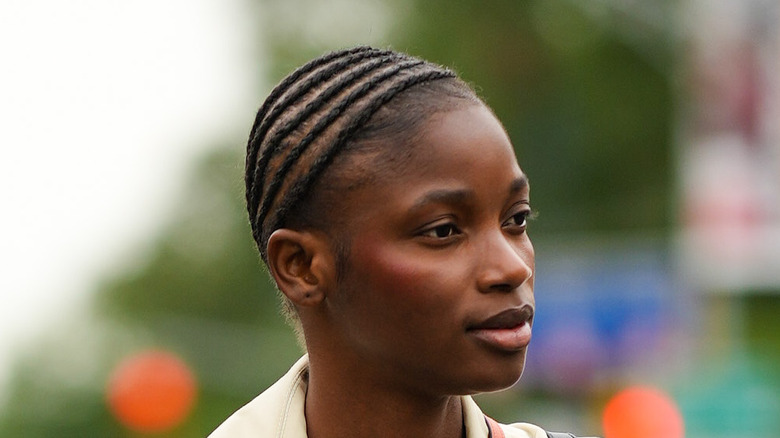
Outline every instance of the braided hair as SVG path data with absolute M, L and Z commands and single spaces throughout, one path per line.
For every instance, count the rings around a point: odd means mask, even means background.
M 400 161 L 405 153 L 404 149 L 419 132 L 422 124 L 433 114 L 456 108 L 460 103 L 481 103 L 472 89 L 448 69 L 402 53 L 368 47 L 358 47 L 325 54 L 300 67 L 285 78 L 274 88 L 257 113 L 248 141 L 245 174 L 247 207 L 253 235 L 264 261 L 268 263 L 266 249 L 272 231 L 283 227 L 324 229 L 336 219 L 332 217 L 333 203 L 344 196 L 343 191 L 358 186 L 371 177 L 364 169 L 355 169 L 343 164 L 345 156 L 371 152 L 378 153 L 387 161 Z M 374 173 L 382 168 L 380 161 L 370 168 Z

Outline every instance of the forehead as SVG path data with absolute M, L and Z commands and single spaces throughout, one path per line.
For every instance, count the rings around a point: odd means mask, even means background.
M 504 167 L 517 176 L 522 175 L 511 143 L 502 125 L 488 108 L 480 103 L 434 114 L 420 126 L 420 131 L 410 144 L 400 145 L 389 142 L 383 145 L 384 153 L 377 154 L 362 164 L 379 180 L 386 184 L 396 183 L 406 176 L 416 175 L 431 178 L 454 178 L 478 165 L 491 166 L 495 169 Z
M 421 127 L 421 132 L 412 143 L 401 147 L 389 143 L 382 146 L 382 152 L 360 156 L 348 166 L 368 176 L 344 198 L 344 207 L 350 210 L 382 207 L 402 198 L 409 201 L 425 192 L 440 190 L 457 190 L 463 193 L 471 192 L 480 193 L 482 198 L 491 198 L 499 202 L 511 193 L 528 192 L 527 181 L 516 160 L 512 146 L 502 126 L 489 109 L 481 105 L 471 105 L 464 108 L 432 115 Z
M 455 160 L 460 158 L 471 159 L 478 157 L 485 161 L 496 160 L 518 166 L 511 143 L 502 125 L 490 110 L 483 105 L 473 105 L 457 110 L 433 115 L 427 124 L 420 140 L 418 147 L 421 164 L 427 164 L 433 167 L 440 161 L 442 155 Z

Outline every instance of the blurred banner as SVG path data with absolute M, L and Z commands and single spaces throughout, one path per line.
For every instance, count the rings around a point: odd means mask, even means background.
M 682 232 L 679 241 L 679 254 L 683 276 L 695 290 L 737 293 L 751 291 L 780 290 L 780 73 L 780 4 L 775 0 L 688 0 L 684 5 L 685 32 L 689 32 L 682 62 L 682 92 L 680 96 L 680 176 Z
M 538 311 L 534 323 L 534 345 L 522 387 L 537 386 L 565 395 L 591 391 L 608 381 L 615 381 L 628 374 L 643 375 L 651 382 L 667 380 L 692 360 L 687 351 L 684 317 L 696 313 L 674 282 L 663 239 L 623 237 L 618 239 L 580 239 L 570 238 L 558 243 L 540 242 L 536 245 L 539 264 L 535 290 Z

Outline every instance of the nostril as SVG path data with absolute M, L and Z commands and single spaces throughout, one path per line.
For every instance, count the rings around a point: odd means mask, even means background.
M 490 287 L 494 290 L 502 292 L 509 292 L 513 290 L 514 288 L 511 284 L 507 283 L 501 283 L 492 286 Z

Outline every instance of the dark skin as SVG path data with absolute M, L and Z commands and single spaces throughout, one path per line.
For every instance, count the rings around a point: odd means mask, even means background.
M 339 209 L 350 229 L 332 233 L 313 230 L 275 230 L 268 242 L 269 267 L 281 290 L 295 305 L 303 327 L 310 360 L 310 373 L 305 409 L 308 435 L 313 438 L 360 437 L 404 437 L 459 438 L 463 431 L 463 414 L 460 395 L 505 389 L 519 379 L 524 365 L 534 305 L 533 291 L 534 251 L 525 229 L 530 210 L 528 184 L 515 159 L 511 144 L 499 122 L 487 108 L 477 104 L 434 115 L 423 126 L 424 134 L 413 147 L 413 159 L 394 175 L 379 175 L 375 181 L 348 194 Z M 329 236 L 348 232 L 349 254 L 344 277 L 338 279 L 336 259 Z

